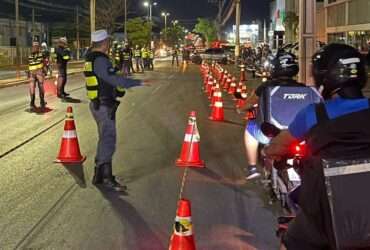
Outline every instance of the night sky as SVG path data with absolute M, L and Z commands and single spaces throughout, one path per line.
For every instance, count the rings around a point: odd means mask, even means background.
M 210 4 L 209 5 L 208 0 L 157 0 L 158 5 L 154 11 L 153 15 L 160 15 L 161 10 L 165 10 L 171 13 L 171 18 L 180 19 L 178 20 L 183 21 L 184 24 L 188 23 L 187 27 L 191 28 L 193 26 L 189 21 L 195 20 L 198 17 L 207 17 L 212 18 L 216 17 L 217 11 L 216 5 Z M 241 0 L 242 8 L 242 23 L 250 22 L 257 19 L 263 20 L 265 17 L 267 20 L 269 13 L 269 4 L 270 0 Z M 235 13 L 230 19 L 228 26 L 235 22 Z M 228 0 L 229 2 L 232 0 Z

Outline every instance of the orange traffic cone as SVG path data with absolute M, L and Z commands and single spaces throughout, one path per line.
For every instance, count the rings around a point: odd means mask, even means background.
M 185 199 L 181 199 L 178 203 L 178 207 L 175 220 L 174 227 L 174 231 L 171 237 L 170 241 L 169 250 L 196 250 L 194 238 L 193 233 L 193 229 L 191 217 L 191 204 L 189 200 Z
M 223 88 L 226 92 L 229 88 L 232 81 L 231 76 L 229 75 L 224 83 Z
M 216 84 L 215 91 L 214 89 L 213 95 L 211 99 L 211 103 L 210 106 L 213 107 L 215 103 L 216 102 L 220 100 L 222 96 L 222 92 L 220 90 L 219 84 Z
M 210 120 L 215 121 L 224 121 L 224 111 L 222 99 L 221 97 L 220 100 L 215 102 L 214 106 L 212 107 L 211 116 L 209 118 Z
M 246 79 L 245 69 L 245 65 L 243 64 L 239 66 L 241 67 L 240 71 L 240 81 L 245 81 Z
M 213 78 L 211 75 L 208 79 L 207 84 L 205 87 L 205 91 L 204 92 L 208 94 L 209 94 L 213 85 Z
M 228 89 L 228 94 L 229 94 L 233 95 L 236 90 L 237 85 L 236 84 L 234 80 L 234 78 L 230 85 Z
M 204 161 L 200 160 L 200 137 L 196 121 L 196 112 L 192 111 L 189 115 L 188 124 L 185 132 L 185 136 L 181 151 L 180 158 L 176 162 L 176 166 L 181 167 L 196 167 L 201 168 L 205 167 Z
M 212 87 L 211 85 L 210 92 L 207 94 L 209 94 L 208 97 L 208 99 L 212 99 L 210 98 L 212 97 L 214 92 L 217 85 L 217 81 L 215 78 Z
M 76 164 L 81 163 L 85 161 L 86 157 L 81 155 L 76 130 L 75 123 L 74 123 L 72 107 L 70 105 L 67 109 L 67 113 L 66 116 L 63 136 L 61 141 L 61 145 L 58 157 L 55 161 L 57 163 L 72 164 Z

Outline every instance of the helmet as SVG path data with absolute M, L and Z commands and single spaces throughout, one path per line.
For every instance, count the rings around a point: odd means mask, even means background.
M 365 87 L 367 80 L 367 74 L 364 60 L 361 54 L 354 48 L 348 45 L 342 44 L 331 44 L 324 47 L 313 56 L 312 61 L 313 66 L 312 71 L 316 87 L 322 90 L 322 94 L 325 99 L 330 98 L 333 94 L 337 93 L 343 97 L 348 97 L 361 95 L 361 89 Z
M 270 68 L 271 72 L 270 73 L 272 78 L 287 77 L 291 78 L 297 75 L 299 71 L 299 65 L 298 67 L 297 57 L 293 54 L 289 52 L 287 52 L 283 50 L 279 50 L 275 56 L 271 59 L 270 64 Z
M 46 42 L 42 42 L 41 45 L 41 47 L 46 48 L 47 47 L 47 43 Z

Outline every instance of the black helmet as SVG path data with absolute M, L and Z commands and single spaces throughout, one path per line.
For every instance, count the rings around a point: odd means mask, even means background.
M 325 99 L 330 98 L 333 94 L 337 93 L 341 96 L 347 98 L 362 97 L 361 89 L 366 85 L 367 79 L 367 72 L 363 57 L 356 49 L 348 45 L 342 44 L 331 44 L 324 47 L 313 56 L 312 62 L 313 64 L 312 71 L 316 87 L 319 89 L 322 88 L 322 94 Z
M 289 52 L 287 52 L 283 50 L 279 50 L 276 55 L 272 59 L 270 63 L 270 68 L 271 72 L 270 73 L 272 78 L 287 77 L 291 78 L 297 75 L 299 71 L 299 65 L 298 67 L 297 57 L 293 54 Z

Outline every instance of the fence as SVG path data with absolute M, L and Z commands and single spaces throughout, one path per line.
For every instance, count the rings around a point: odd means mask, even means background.
M 13 65 L 17 64 L 16 63 L 16 47 L 6 46 L 0 46 L 0 66 Z M 28 62 L 28 57 L 31 51 L 31 48 L 21 47 L 20 50 L 20 64 L 27 64 Z

